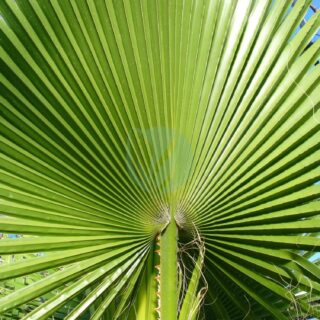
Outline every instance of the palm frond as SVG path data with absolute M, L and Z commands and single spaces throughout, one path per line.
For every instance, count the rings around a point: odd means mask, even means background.
M 22 235 L 19 239 L 1 239 L 0 244 L 0 314 L 5 319 L 165 319 L 194 319 L 198 316 L 209 319 L 279 319 L 319 317 L 320 276 L 319 261 L 310 262 L 313 252 L 320 252 L 320 184 L 320 125 L 319 64 L 320 42 L 314 38 L 320 27 L 320 15 L 310 0 L 273 0 L 120 1 L 4 0 L 0 2 L 1 49 L 0 154 L 0 233 Z M 188 258 L 178 258 L 182 247 L 177 240 L 183 243 L 199 240 L 204 246 L 190 249 Z M 305 18 L 311 4 L 312 18 Z M 203 286 L 208 293 L 203 301 Z M 24 279 L 35 279 L 25 284 Z

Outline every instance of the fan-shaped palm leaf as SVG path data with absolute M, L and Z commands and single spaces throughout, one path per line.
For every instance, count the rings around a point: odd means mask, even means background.
M 207 319 L 286 319 L 319 315 L 320 275 L 319 262 L 310 262 L 311 253 L 320 251 L 319 230 L 320 165 L 319 64 L 320 41 L 310 42 L 320 25 L 320 16 L 318 11 L 299 29 L 311 0 L 264 0 L 116 1 L 4 0 L 0 2 L 1 47 L 0 156 L 0 232 L 25 236 L 0 241 L 1 266 L 0 275 L 1 286 L 0 311 L 3 319 L 120 319 L 195 319 L 200 316 Z

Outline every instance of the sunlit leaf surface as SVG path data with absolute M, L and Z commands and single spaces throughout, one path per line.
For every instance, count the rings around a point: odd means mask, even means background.
M 320 286 L 319 260 L 311 259 L 315 252 L 320 251 L 320 184 L 320 100 L 319 33 L 320 17 L 315 5 L 307 0 L 245 0 L 105 0 L 1 0 L 0 5 L 1 44 L 0 157 L 0 256 L 0 318 L 4 320 L 69 319 L 154 319 L 173 320 L 162 317 L 159 272 L 167 264 L 157 255 L 159 248 L 155 238 L 173 222 L 179 229 L 177 294 L 166 293 L 168 301 L 178 301 L 177 310 L 180 320 L 205 319 L 305 319 L 319 316 Z

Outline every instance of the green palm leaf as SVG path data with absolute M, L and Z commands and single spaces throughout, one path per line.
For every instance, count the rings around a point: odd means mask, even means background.
M 319 261 L 309 261 L 314 252 L 320 251 L 319 231 L 320 166 L 319 64 L 320 42 L 312 40 L 320 25 L 320 16 L 318 11 L 299 29 L 312 0 L 283 0 L 119 1 L 5 0 L 0 3 L 1 44 L 0 157 L 0 233 L 22 235 L 17 239 L 1 239 L 0 244 L 0 312 L 2 319 L 197 319 L 278 319 L 319 317 L 320 277 Z

